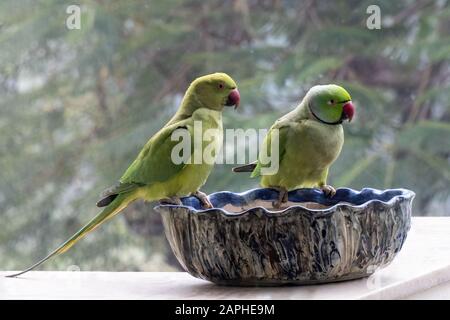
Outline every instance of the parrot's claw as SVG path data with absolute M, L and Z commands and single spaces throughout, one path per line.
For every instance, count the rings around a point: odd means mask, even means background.
M 165 204 L 174 205 L 182 205 L 180 198 L 176 197 L 168 197 L 170 198 L 166 198 L 159 200 L 159 203 L 163 205 Z
M 273 188 L 276 189 L 279 193 L 277 201 L 273 201 L 272 204 L 272 206 L 276 209 L 280 209 L 284 203 L 288 202 L 288 190 L 284 188 Z
M 325 196 L 330 197 L 330 198 L 334 196 L 336 193 L 336 192 L 335 188 L 329 185 L 324 185 L 319 188 L 324 192 Z
M 196 197 L 200 202 L 202 205 L 204 209 L 208 209 L 213 208 L 213 206 L 211 202 L 209 200 L 207 194 L 204 193 L 200 191 L 195 191 L 197 192 L 194 192 L 190 195 Z

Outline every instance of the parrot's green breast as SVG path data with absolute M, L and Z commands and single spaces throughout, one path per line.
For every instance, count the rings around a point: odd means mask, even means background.
M 320 187 L 325 184 L 330 165 L 336 160 L 340 153 L 344 142 L 344 135 L 342 125 L 330 125 L 310 120 L 303 120 L 299 122 L 289 122 L 288 125 L 284 149 L 284 153 L 280 159 L 279 168 L 277 174 L 262 176 L 261 183 L 262 187 L 283 187 L 289 190 L 300 188 Z

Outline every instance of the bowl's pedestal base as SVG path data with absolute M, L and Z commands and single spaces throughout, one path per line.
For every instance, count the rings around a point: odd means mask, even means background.
M 361 274 L 353 274 L 340 277 L 336 278 L 326 279 L 315 279 L 293 280 L 262 279 L 241 279 L 243 280 L 235 279 L 226 280 L 222 279 L 203 279 L 214 283 L 218 285 L 225 286 L 240 286 L 244 287 L 261 286 L 265 287 L 274 286 L 294 286 L 311 285 L 322 284 L 345 281 L 354 280 L 369 277 L 374 273 L 363 273 Z

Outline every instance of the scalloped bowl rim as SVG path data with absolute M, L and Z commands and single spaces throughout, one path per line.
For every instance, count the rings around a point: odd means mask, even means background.
M 382 196 L 388 192 L 393 193 L 397 192 L 398 194 L 391 197 L 387 202 L 379 199 L 371 199 L 358 205 L 342 201 L 326 208 L 318 209 L 308 208 L 302 205 L 293 205 L 281 210 L 271 210 L 261 206 L 257 206 L 249 208 L 240 212 L 230 212 L 220 207 L 216 207 L 205 209 L 197 209 L 190 205 L 186 205 L 160 204 L 155 207 L 156 210 L 167 208 L 184 208 L 188 210 L 193 214 L 205 214 L 219 212 L 228 217 L 239 217 L 248 214 L 256 209 L 262 210 L 266 214 L 270 215 L 274 213 L 278 216 L 286 213 L 294 208 L 300 208 L 312 213 L 325 215 L 333 213 L 338 209 L 351 207 L 352 208 L 363 208 L 369 205 L 376 203 L 380 204 L 386 207 L 391 207 L 400 200 L 412 200 L 415 196 L 415 192 L 404 188 L 399 188 L 382 190 L 371 188 L 364 188 L 360 191 L 349 188 L 339 188 L 335 191 L 341 193 L 346 192 L 350 194 L 354 197 L 367 193 L 376 196 Z M 237 193 L 229 191 L 220 191 L 210 194 L 207 198 L 213 199 L 222 195 L 234 196 L 243 199 L 254 193 L 267 191 L 268 192 L 278 192 L 272 188 L 255 188 L 243 192 Z M 318 189 L 301 188 L 289 191 L 289 201 L 294 202 L 300 202 L 291 200 L 291 196 L 297 196 L 301 193 L 309 192 L 319 198 L 324 197 L 322 191 Z M 182 202 L 194 197 L 190 196 L 181 198 Z M 321 203 L 321 202 L 310 200 L 303 200 L 303 202 L 312 202 Z M 273 201 L 271 200 L 263 200 L 266 201 Z

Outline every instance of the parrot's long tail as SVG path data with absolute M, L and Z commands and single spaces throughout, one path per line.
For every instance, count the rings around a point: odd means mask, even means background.
M 63 253 L 70 249 L 73 245 L 81 239 L 87 234 L 95 229 L 104 222 L 109 219 L 113 217 L 126 207 L 126 206 L 137 198 L 132 191 L 126 193 L 120 194 L 104 209 L 95 217 L 88 223 L 70 238 L 56 249 L 44 258 L 30 267 L 23 271 L 15 274 L 9 275 L 6 277 L 16 277 L 34 269 L 53 257 Z

